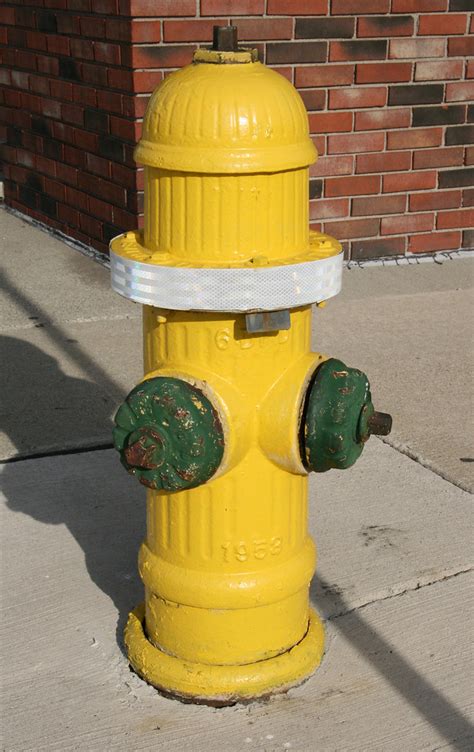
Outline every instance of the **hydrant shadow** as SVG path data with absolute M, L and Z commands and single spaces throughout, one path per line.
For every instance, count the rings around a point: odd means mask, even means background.
M 5 432 L 23 460 L 6 462 L 1 477 L 1 483 L 9 508 L 48 525 L 65 525 L 84 553 L 86 568 L 91 579 L 113 602 L 118 612 L 117 643 L 124 653 L 122 633 L 129 609 L 143 598 L 142 585 L 137 574 L 137 552 L 144 535 L 144 491 L 121 470 L 116 452 L 77 450 L 74 456 L 48 457 L 59 452 L 43 450 L 39 459 L 27 461 L 36 446 L 46 447 L 45 435 L 56 437 L 64 448 L 77 446 L 77 436 L 87 436 L 87 423 L 93 411 L 95 424 L 104 426 L 101 435 L 112 435 L 111 413 L 115 407 L 115 399 L 104 399 L 104 390 L 91 381 L 68 376 L 60 369 L 56 360 L 33 344 L 11 337 L 1 336 L 0 341 L 0 359 L 5 366 L 2 370 L 0 383 L 3 405 L 0 418 L 0 429 Z
M 322 606 L 320 610 L 324 612 L 326 603 L 327 611 L 334 615 L 328 618 L 337 630 L 377 671 L 395 690 L 427 720 L 429 724 L 450 743 L 450 748 L 465 751 L 474 737 L 474 727 L 466 717 L 404 658 L 398 650 L 365 620 L 361 614 L 361 609 L 353 609 L 335 587 L 316 574 L 311 584 L 310 595 L 313 602 Z

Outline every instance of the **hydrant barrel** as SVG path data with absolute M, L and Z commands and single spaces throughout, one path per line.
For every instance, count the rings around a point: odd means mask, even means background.
M 308 228 L 308 167 L 318 156 L 308 134 L 307 116 L 301 98 L 289 82 L 257 61 L 256 51 L 235 47 L 234 31 L 215 32 L 214 48 L 197 50 L 192 64 L 169 76 L 150 99 L 135 157 L 145 168 L 144 230 L 122 234 L 111 242 L 112 285 L 117 292 L 143 304 L 145 377 L 117 412 L 114 440 L 125 468 L 147 487 L 147 534 L 139 554 L 139 571 L 145 586 L 145 602 L 131 614 L 124 635 L 131 664 L 151 684 L 179 696 L 221 703 L 282 691 L 306 678 L 322 660 L 324 638 L 322 623 L 309 606 L 308 587 L 315 568 L 315 549 L 307 529 L 307 471 L 319 468 L 316 457 L 327 436 L 314 431 L 312 421 L 324 398 L 328 376 L 320 377 L 327 357 L 311 351 L 311 304 L 331 298 L 340 288 L 342 256 L 340 243 Z M 375 425 L 369 391 L 356 376 L 357 399 L 344 395 L 348 434 L 355 436 L 354 458 Z

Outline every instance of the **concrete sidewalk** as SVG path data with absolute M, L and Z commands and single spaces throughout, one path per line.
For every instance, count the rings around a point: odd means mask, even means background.
M 343 294 L 314 314 L 314 346 L 368 372 L 377 408 L 394 415 L 394 431 L 385 443 L 373 437 L 354 469 L 311 477 L 311 525 L 319 550 L 318 569 L 310 591 L 314 604 L 327 621 L 327 650 L 322 666 L 305 685 L 263 703 L 220 709 L 187 705 L 164 698 L 129 671 L 120 636 L 128 609 L 142 598 L 135 559 L 145 525 L 144 492 L 120 467 L 111 444 L 111 418 L 118 403 L 141 376 L 141 309 L 110 292 L 107 270 L 40 230 L 3 211 L 0 215 L 0 238 L 3 254 L 1 429 L 0 454 L 3 463 L 2 587 L 4 623 L 2 628 L 4 747 L 9 752 L 123 750 L 297 752 L 456 750 L 472 750 L 474 737 L 468 718 L 474 671 L 468 657 L 472 620 L 469 595 L 473 523 L 470 491 L 474 484 L 472 405 L 472 260 L 346 270 Z

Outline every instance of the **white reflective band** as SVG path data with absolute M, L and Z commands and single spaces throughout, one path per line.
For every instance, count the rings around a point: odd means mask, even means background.
M 136 302 L 165 309 L 226 312 L 266 311 L 298 307 L 329 299 L 340 291 L 343 263 L 343 253 L 324 258 L 295 264 L 261 267 L 196 268 L 158 265 L 140 262 L 110 252 L 112 288 L 118 293 Z

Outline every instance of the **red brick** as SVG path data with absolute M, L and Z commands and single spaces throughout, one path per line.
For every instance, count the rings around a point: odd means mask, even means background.
M 382 183 L 384 193 L 401 192 L 420 190 L 434 188 L 436 187 L 437 171 L 424 171 L 422 172 L 400 173 L 384 175 Z
M 326 154 L 326 136 L 322 135 L 317 136 L 312 134 L 311 138 L 319 156 Z
M 412 253 L 423 253 L 444 250 L 453 250 L 458 249 L 461 245 L 461 234 L 459 230 L 452 232 L 441 232 L 431 233 L 424 235 L 415 235 L 409 238 L 409 251 Z
M 351 243 L 351 259 L 356 260 L 360 260 L 370 258 L 379 258 L 397 255 L 404 255 L 406 246 L 406 236 L 396 237 L 385 236 L 384 238 L 380 238 L 368 240 L 357 240 Z
M 55 180 L 48 178 L 44 178 L 44 191 L 50 196 L 54 198 L 59 201 L 64 201 L 65 193 L 65 186 Z
M 114 65 L 119 65 L 121 62 L 121 50 L 120 45 L 107 42 L 96 42 L 94 44 L 94 59 L 98 62 Z
M 201 16 L 217 16 L 222 14 L 229 15 L 260 15 L 264 13 L 265 9 L 265 0 L 232 0 L 231 4 L 228 0 L 201 0 Z M 269 10 L 268 13 L 273 12 Z
M 82 107 L 78 105 L 66 103 L 61 104 L 61 114 L 62 120 L 68 123 L 79 125 L 83 125 L 84 121 L 84 111 Z
M 406 197 L 403 193 L 391 196 L 372 196 L 368 198 L 362 197 L 357 197 L 352 199 L 352 216 L 360 216 L 375 215 L 379 216 L 389 214 L 399 214 L 404 212 L 406 208 Z
M 193 53 L 196 48 L 195 45 L 155 45 L 151 46 L 134 46 L 132 49 L 132 68 L 166 68 L 181 67 L 191 62 Z
M 359 176 L 332 178 L 328 178 L 325 182 L 325 196 L 329 197 L 348 196 L 379 193 L 380 187 L 380 176 L 375 175 L 373 176 Z
M 110 130 L 112 135 L 127 141 L 134 143 L 138 140 L 141 134 L 142 124 L 139 122 L 122 118 L 111 116 L 110 121 Z
M 180 16 L 194 16 L 196 11 L 196 4 L 195 0 L 156 0 L 120 0 L 119 5 L 119 10 L 122 15 L 127 15 L 133 17 L 149 16 L 159 18 L 162 16 L 169 16 L 173 17 Z
M 328 0 L 267 0 L 267 13 L 278 15 L 326 15 L 328 10 Z M 232 0 L 232 8 L 239 5 L 239 0 Z M 209 2 L 212 0 L 201 0 L 201 2 Z M 225 4 L 228 8 L 229 2 L 225 0 Z M 230 13 L 228 9 L 223 12 Z M 224 4 L 224 0 L 220 1 Z
M 465 164 L 469 166 L 474 164 L 474 147 L 466 147 L 465 162 Z
M 387 148 L 390 150 L 394 149 L 415 148 L 423 148 L 437 146 L 441 145 L 443 136 L 443 128 L 411 128 L 413 129 L 389 132 L 387 135 Z
M 69 43 L 69 39 L 66 37 L 57 35 L 47 35 L 47 49 L 50 53 L 64 56 L 68 56 L 70 52 Z
M 350 131 L 352 130 L 352 126 L 353 116 L 352 112 L 334 113 L 325 112 L 323 113 L 311 114 L 309 117 L 310 133 L 328 133 Z
M 460 82 L 458 83 L 449 83 L 446 87 L 446 101 L 470 101 L 474 100 L 474 82 Z
M 356 83 L 363 83 L 403 82 L 407 82 L 411 80 L 412 70 L 412 63 L 395 63 L 389 62 L 387 63 L 380 63 L 358 64 L 356 68 Z
M 309 214 L 310 220 L 320 219 L 324 219 L 340 217 L 347 217 L 349 214 L 349 201 L 348 197 L 343 199 L 332 199 L 328 200 L 322 199 L 310 202 Z
M 73 86 L 71 83 L 61 80 L 55 79 L 51 79 L 49 83 L 50 85 L 50 92 L 52 97 L 68 101 L 72 101 L 73 93 Z
M 75 102 L 83 104 L 92 107 L 97 107 L 97 93 L 95 89 L 91 87 L 83 86 L 79 86 L 75 85 L 73 88 L 73 99 Z
M 330 43 L 329 61 L 333 62 L 356 60 L 382 60 L 386 58 L 387 46 L 387 40 L 357 40 L 355 41 L 336 41 Z
M 349 88 L 331 90 L 329 93 L 329 109 L 354 109 L 364 107 L 381 107 L 385 105 L 387 100 L 387 87 L 353 87 Z
M 448 60 L 440 62 L 434 61 L 420 62 L 416 62 L 415 69 L 415 81 L 422 81 L 426 80 L 433 81 L 459 78 L 462 76 L 463 68 L 463 61 L 459 60 L 446 61 Z
M 71 53 L 71 57 L 89 60 L 94 60 L 94 53 L 93 42 L 88 39 L 72 39 L 70 43 Z
M 443 16 L 436 14 L 434 15 L 428 15 L 420 16 L 417 35 L 438 35 L 445 36 L 449 34 L 462 34 L 465 32 L 467 23 L 467 14 L 443 14 Z
M 134 78 L 134 72 L 120 68 L 111 68 L 107 70 L 107 80 L 108 84 L 111 88 L 124 90 L 128 92 L 132 90 Z
M 418 58 L 443 57 L 445 53 L 445 41 L 442 39 L 396 39 L 390 40 L 389 53 L 389 58 L 394 59 Z
M 60 204 L 58 207 L 58 218 L 65 224 L 69 226 L 77 226 L 79 223 L 79 212 L 68 205 Z
M 39 50 L 46 51 L 47 47 L 47 39 L 45 34 L 40 32 L 28 31 L 26 35 L 28 49 L 35 49 Z
M 362 17 L 358 19 L 357 32 L 357 37 L 362 38 L 402 36 L 412 36 L 414 28 L 414 20 L 412 16 L 370 16 L 368 17 Z
M 388 217 L 382 218 L 381 225 L 381 235 L 394 235 L 403 233 L 408 234 L 427 231 L 433 229 L 434 221 L 434 213 L 424 213 L 422 214 L 407 215 Z
M 466 207 L 473 206 L 474 206 L 474 188 L 469 188 L 471 189 L 466 189 L 462 191 L 462 206 Z
M 318 65 L 296 68 L 295 73 L 295 84 L 297 87 L 322 86 L 330 85 L 331 87 L 346 84 L 352 84 L 354 75 L 354 65 Z
M 83 150 L 77 149 L 68 145 L 64 145 L 64 160 L 66 163 L 78 168 L 83 169 L 85 165 L 85 154 Z
M 464 36 L 466 37 L 452 38 L 448 39 L 448 57 L 468 57 L 474 55 L 474 36 Z
M 146 43 L 144 42 L 159 43 L 161 40 L 161 21 L 147 20 L 143 21 L 132 19 L 131 24 L 131 41 L 135 43 Z
M 163 21 L 163 35 L 164 41 L 169 42 L 204 41 L 211 41 L 213 33 L 213 25 L 225 25 L 226 22 L 224 18 L 209 20 L 189 20 L 167 21 Z
M 474 226 L 474 209 L 461 209 L 463 210 L 453 211 L 439 212 L 437 216 L 437 223 L 436 225 L 437 229 L 453 229 L 458 228 L 463 229 Z
M 351 175 L 353 171 L 353 157 L 344 155 L 343 156 L 331 157 L 320 157 L 315 164 L 310 167 L 310 177 L 317 177 L 343 175 Z
M 81 63 L 81 76 L 82 82 L 91 84 L 95 86 L 107 86 L 108 83 L 107 78 L 107 69 L 105 66 L 97 64 Z M 123 72 L 128 76 L 128 70 Z
M 450 191 L 432 191 L 424 193 L 416 193 L 409 196 L 409 211 L 415 211 L 436 210 L 446 208 L 458 208 L 461 204 L 461 190 L 452 190 Z
M 448 0 L 392 0 L 392 13 L 412 13 L 444 11 L 447 10 Z
M 0 23 L 11 25 L 15 25 L 15 12 L 14 8 L 4 7 L 0 7 Z
M 74 129 L 74 142 L 75 146 L 90 152 L 96 152 L 98 149 L 98 138 L 97 134 L 85 131 L 78 129 Z
M 259 40 L 282 39 L 291 39 L 293 34 L 293 19 L 289 18 L 284 18 L 280 19 L 235 19 L 233 22 L 238 29 L 238 37 L 242 40 Z M 210 23 L 214 24 L 217 22 L 213 19 Z M 210 38 L 212 39 L 212 33 Z
M 93 238 L 102 238 L 102 225 L 100 221 L 90 216 L 85 214 L 80 214 L 80 228 L 89 235 Z
M 92 17 L 81 17 L 80 22 L 81 35 L 87 37 L 96 38 L 100 39 L 105 37 L 105 20 L 96 16 Z
M 163 71 L 133 71 L 133 90 L 137 93 L 151 92 L 160 84 L 163 79 Z
M 49 97 L 50 93 L 49 81 L 48 78 L 40 76 L 35 76 L 31 74 L 30 77 L 30 88 L 33 92 L 38 94 L 42 94 Z
M 414 156 L 414 169 L 433 167 L 458 166 L 463 164 L 463 147 L 459 146 L 447 148 L 428 149 L 420 151 L 415 151 Z
M 131 35 L 131 30 L 130 21 L 123 19 L 109 18 L 105 21 L 106 25 L 105 34 L 107 39 L 118 41 L 130 41 Z M 133 24 L 135 24 L 135 19 L 133 19 Z M 148 22 L 152 24 L 156 22 Z
M 351 154 L 365 152 L 382 151 L 384 147 L 385 137 L 384 133 L 380 132 L 375 133 L 371 132 L 369 133 L 363 133 L 334 135 L 328 136 L 328 154 Z
M 406 169 L 409 170 L 411 166 L 411 152 L 407 151 L 405 152 L 373 154 L 361 154 L 356 157 L 356 173 L 382 173 Z
M 103 219 L 108 221 L 112 221 L 113 217 L 113 208 L 109 203 L 94 197 L 89 197 L 88 206 L 88 211 L 94 216 L 100 219 Z
M 78 171 L 74 168 L 68 165 L 61 163 L 56 163 L 56 177 L 63 182 L 69 185 L 77 185 L 77 177 Z
M 324 223 L 324 231 L 338 239 L 349 239 L 361 237 L 370 237 L 378 234 L 380 226 L 380 218 L 365 219 L 349 219 L 342 221 L 330 222 Z
M 57 58 L 44 56 L 42 55 L 37 55 L 36 57 L 37 71 L 48 74 L 52 76 L 58 76 L 59 72 L 59 62 Z
M 306 108 L 308 111 L 321 110 L 325 109 L 326 99 L 326 91 L 319 89 L 306 89 L 299 92 L 302 98 Z M 291 77 L 289 80 L 291 81 Z
M 42 114 L 48 117 L 59 119 L 61 116 L 61 107 L 60 103 L 54 100 L 43 100 L 42 105 Z
M 393 128 L 405 128 L 409 127 L 411 119 L 411 112 L 409 108 L 398 109 L 367 111 L 356 112 L 355 117 L 355 130 L 373 130 Z
M 120 114 L 122 113 L 123 105 L 123 99 L 121 94 L 109 91 L 105 91 L 99 90 L 97 93 L 97 98 L 98 108 L 104 110 L 115 113 Z
M 331 14 L 336 15 L 363 14 L 389 13 L 390 8 L 390 0 L 332 0 L 331 7 Z

